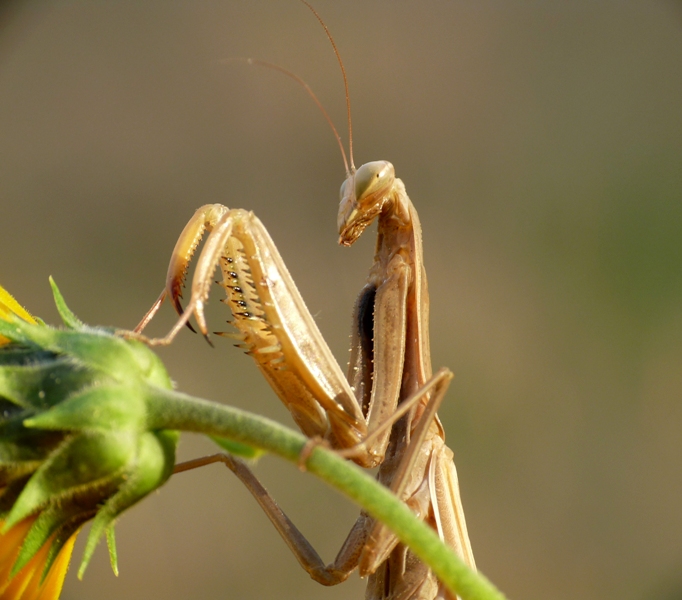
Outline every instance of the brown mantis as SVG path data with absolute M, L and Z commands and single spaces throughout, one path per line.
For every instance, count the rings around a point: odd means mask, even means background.
M 474 569 L 475 565 L 466 527 L 452 451 L 444 444 L 444 432 L 436 413 L 453 375 L 445 368 L 432 375 L 428 328 L 428 291 L 422 251 L 421 229 L 417 213 L 389 161 L 369 162 L 356 170 L 353 164 L 350 106 L 345 71 L 331 35 L 315 10 L 304 1 L 323 25 L 336 53 L 344 77 L 349 123 L 349 164 L 336 129 L 346 168 L 338 216 L 339 242 L 349 247 L 375 219 L 378 237 L 374 261 L 354 309 L 350 360 L 347 375 L 343 374 L 304 303 L 272 239 L 254 213 L 215 204 L 200 207 L 182 231 L 171 257 L 165 290 L 135 331 L 142 331 L 168 295 L 181 317 L 166 337 L 149 342 L 167 345 L 194 314 L 200 333 L 208 334 L 204 311 L 215 269 L 219 264 L 236 334 L 231 334 L 254 360 L 305 435 L 336 448 L 364 468 L 379 466 L 378 479 L 402 499 L 443 538 Z M 277 506 L 245 464 L 227 455 L 219 459 L 230 467 L 251 491 L 305 569 L 316 581 L 331 586 L 344 580 L 357 567 L 361 576 L 369 576 L 367 599 L 426 600 L 452 597 L 425 566 L 383 526 L 362 513 L 332 564 L 327 566 Z M 196 265 L 189 303 L 184 310 L 180 303 L 182 287 L 192 256 L 206 232 L 210 232 Z M 210 457 L 193 462 L 192 466 L 216 460 Z M 299 81 L 292 73 L 274 66 Z

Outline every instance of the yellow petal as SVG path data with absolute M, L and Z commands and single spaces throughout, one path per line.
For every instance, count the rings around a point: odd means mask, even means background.
M 7 320 L 10 314 L 14 314 L 28 322 L 36 324 L 36 320 L 0 285 L 0 319 Z M 9 340 L 3 336 L 0 336 L 0 346 L 9 342 Z
M 2 594 L 9 580 L 13 565 L 17 557 L 24 539 L 35 519 L 35 516 L 23 520 L 5 533 L 0 535 L 0 597 L 4 597 Z M 0 524 L 4 524 L 1 520 Z
M 18 554 L 26 534 L 35 520 L 35 515 L 21 522 L 4 534 L 0 535 L 0 599 L 5 600 L 58 600 L 69 564 L 77 533 L 73 535 L 61 549 L 47 576 L 43 580 L 43 573 L 53 538 L 50 538 L 36 554 L 15 576 L 10 579 L 11 570 Z
M 63 547 L 45 579 L 39 589 L 39 593 L 34 600 L 55 600 L 59 598 L 70 561 L 77 534 L 74 534 Z

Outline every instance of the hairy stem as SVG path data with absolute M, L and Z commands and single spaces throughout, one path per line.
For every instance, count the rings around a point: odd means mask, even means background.
M 503 600 L 505 596 L 482 575 L 469 569 L 453 551 L 441 541 L 434 530 L 416 518 L 409 508 L 388 490 L 355 465 L 343 459 L 332 451 L 319 446 L 314 448 L 306 462 L 306 470 L 320 478 L 358 504 L 372 516 L 387 525 L 397 537 L 428 565 L 446 586 L 464 600 Z M 149 408 L 148 424 L 151 428 L 184 430 L 223 437 L 276 455 L 296 464 L 307 441 L 305 436 L 269 419 L 232 407 L 211 402 L 174 391 L 155 389 Z

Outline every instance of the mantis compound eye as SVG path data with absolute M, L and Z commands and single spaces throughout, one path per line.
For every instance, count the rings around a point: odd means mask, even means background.
M 393 165 L 387 161 L 375 161 L 362 165 L 357 171 L 354 176 L 355 196 L 359 205 L 363 206 L 377 201 L 391 188 L 395 179 L 395 173 Z

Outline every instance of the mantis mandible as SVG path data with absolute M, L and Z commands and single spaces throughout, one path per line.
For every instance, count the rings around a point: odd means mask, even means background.
M 470 567 L 476 568 L 464 518 L 452 451 L 445 445 L 443 428 L 436 414 L 453 374 L 447 368 L 432 374 L 428 328 L 428 290 L 422 250 L 422 233 L 417 213 L 391 163 L 379 160 L 354 168 L 348 87 L 344 66 L 331 34 L 315 9 L 302 0 L 320 21 L 334 48 L 344 79 L 349 128 L 349 164 L 339 135 L 322 107 L 339 143 L 346 168 L 338 215 L 339 244 L 351 246 L 375 219 L 378 239 L 369 277 L 355 304 L 348 371 L 344 376 L 304 303 L 276 247 L 260 220 L 251 212 L 216 204 L 200 207 L 182 231 L 171 257 L 164 291 L 136 329 L 140 333 L 168 296 L 181 318 L 166 337 L 149 341 L 154 344 L 168 344 L 193 315 L 201 334 L 209 336 L 204 311 L 216 266 L 220 266 L 226 297 L 237 333 L 230 334 L 253 359 L 305 435 L 341 451 L 363 468 L 379 467 L 377 478 L 427 521 Z M 361 513 L 333 563 L 328 566 L 278 507 L 243 461 L 225 455 L 193 461 L 186 468 L 221 460 L 246 484 L 310 577 L 327 586 L 342 582 L 357 567 L 361 576 L 369 576 L 367 598 L 373 600 L 429 600 L 453 597 L 424 565 L 383 526 Z M 205 233 L 210 232 L 196 264 L 188 306 L 183 310 L 180 301 L 188 267 Z M 309 87 L 292 73 L 269 63 L 254 61 L 281 71 L 299 81 L 322 108 Z

